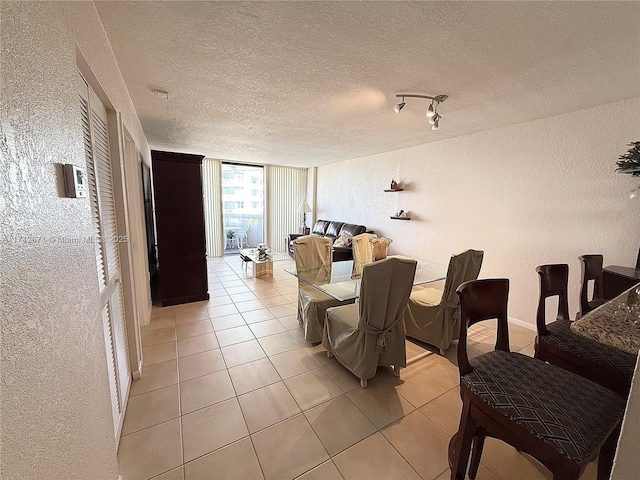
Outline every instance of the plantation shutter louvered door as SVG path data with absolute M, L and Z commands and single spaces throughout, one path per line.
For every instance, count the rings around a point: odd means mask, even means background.
M 78 73 L 87 172 L 92 218 L 100 296 L 100 305 L 104 331 L 115 437 L 118 442 L 124 418 L 126 402 L 131 384 L 131 375 L 125 319 L 118 244 L 118 234 L 108 133 L 107 114 L 103 104 Z

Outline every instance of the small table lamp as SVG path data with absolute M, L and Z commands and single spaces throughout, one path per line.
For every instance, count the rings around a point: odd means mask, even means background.
M 296 212 L 304 214 L 303 215 L 302 220 L 301 231 L 304 232 L 306 227 L 306 213 L 312 211 L 311 207 L 308 204 L 304 199 L 299 205 Z

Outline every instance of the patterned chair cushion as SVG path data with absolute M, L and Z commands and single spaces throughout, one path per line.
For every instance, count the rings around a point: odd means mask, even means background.
M 637 356 L 623 351 L 619 349 L 610 347 L 576 334 L 571 331 L 570 326 L 572 322 L 568 320 L 557 320 L 546 326 L 551 334 L 539 337 L 539 341 L 571 354 L 575 356 L 616 371 L 630 379 L 633 375 Z
M 590 381 L 542 361 L 521 354 L 499 351 L 493 351 L 469 361 L 475 370 L 461 377 L 461 383 L 487 403 L 571 460 L 581 464 L 589 461 L 593 453 L 621 419 L 624 411 L 625 403 L 622 398 L 605 388 Z

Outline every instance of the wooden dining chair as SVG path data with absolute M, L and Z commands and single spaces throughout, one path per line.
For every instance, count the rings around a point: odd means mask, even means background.
M 567 264 L 540 265 L 536 269 L 540 279 L 540 294 L 536 321 L 538 334 L 534 345 L 535 357 L 572 372 L 608 388 L 626 398 L 629 392 L 637 357 L 634 355 L 573 333 L 570 327 L 572 322 L 569 317 L 568 309 L 568 284 L 569 268 Z M 553 297 L 557 297 L 558 310 L 556 320 L 548 324 L 546 322 L 546 300 Z
M 458 433 L 450 440 L 449 451 L 452 480 L 464 480 L 473 444 L 469 478 L 475 478 L 480 462 L 485 436 L 495 437 L 532 456 L 552 472 L 554 480 L 576 480 L 589 462 L 599 455 L 598 480 L 608 479 L 625 404 L 623 399 L 606 388 L 565 370 L 519 353 L 510 353 L 507 320 L 509 279 L 487 279 L 466 282 L 458 288 L 461 311 L 461 323 L 457 356 L 460 375 L 460 389 L 463 405 Z M 497 341 L 494 351 L 469 359 L 467 352 L 467 329 L 478 321 L 497 319 Z
M 580 316 L 582 316 L 606 302 L 603 292 L 603 256 L 599 254 L 591 254 L 589 255 L 583 255 L 578 257 L 581 262 L 582 272 L 582 279 L 580 295 Z M 589 282 L 593 281 L 593 294 L 590 301 L 588 295 Z

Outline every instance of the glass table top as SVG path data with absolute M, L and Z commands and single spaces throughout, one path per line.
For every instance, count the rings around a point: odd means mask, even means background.
M 241 249 L 239 252 L 241 257 L 244 257 L 251 261 L 255 263 L 265 263 L 279 261 L 291 260 L 291 258 L 287 255 L 268 248 L 264 252 L 262 255 L 257 248 L 248 248 L 246 249 Z
M 299 278 L 299 280 L 314 287 L 335 299 L 342 301 L 354 299 L 359 297 L 361 283 L 361 279 L 352 278 L 353 261 L 343 261 L 331 263 L 331 271 L 330 278 L 327 282 L 328 273 L 316 272 L 299 275 L 294 267 L 286 268 L 283 270 Z M 433 262 L 421 260 L 417 260 L 417 266 L 413 284 L 414 286 L 443 280 L 446 275 L 448 266 Z M 397 258 L 410 258 L 396 255 Z

